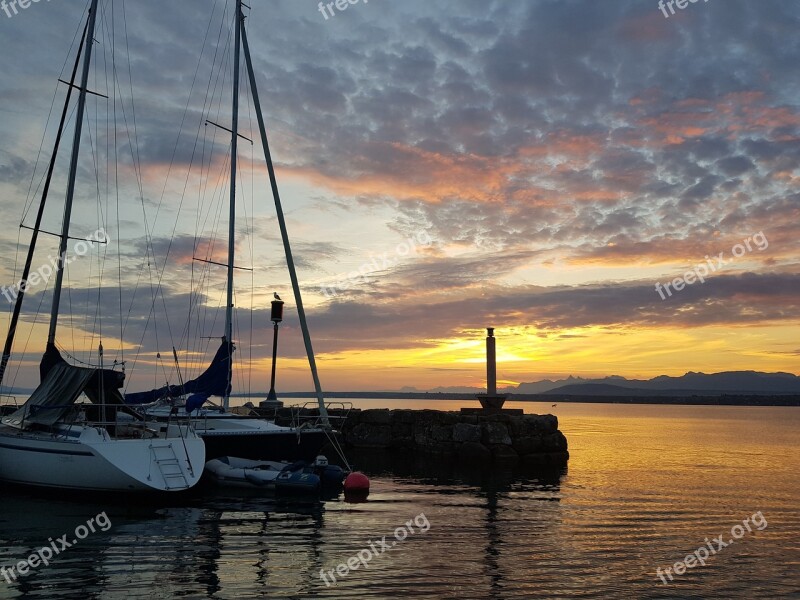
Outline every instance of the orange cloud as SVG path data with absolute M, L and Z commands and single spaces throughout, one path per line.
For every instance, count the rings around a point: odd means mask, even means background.
M 682 144 L 686 139 L 696 138 L 710 133 L 725 133 L 734 140 L 739 134 L 757 132 L 766 133 L 779 128 L 794 128 L 800 126 L 800 112 L 790 107 L 765 105 L 766 95 L 760 91 L 746 91 L 727 94 L 715 103 L 705 99 L 689 98 L 675 102 L 671 109 L 653 117 L 639 118 L 638 125 L 658 135 L 653 136 L 656 142 L 667 145 Z M 650 92 L 646 98 L 636 98 L 629 103 L 636 107 L 642 107 L 657 100 L 658 96 Z M 790 136 L 780 136 L 791 142 L 794 138 Z
M 390 195 L 399 199 L 419 199 L 434 203 L 451 198 L 480 202 L 502 202 L 519 186 L 524 185 L 528 198 L 534 196 L 546 203 L 557 197 L 562 199 L 566 196 L 579 199 L 596 200 L 616 199 L 619 195 L 608 190 L 576 191 L 557 191 L 537 180 L 552 173 L 569 172 L 587 168 L 592 158 L 602 154 L 605 141 L 603 136 L 576 135 L 566 131 L 557 131 L 540 141 L 520 148 L 512 155 L 501 157 L 480 156 L 473 154 L 445 154 L 398 143 L 373 143 L 366 149 L 382 156 L 390 150 L 391 163 L 372 164 L 369 156 L 355 163 L 356 173 L 331 174 L 307 166 L 282 168 L 286 173 L 309 180 L 313 184 L 325 187 L 344 195 Z

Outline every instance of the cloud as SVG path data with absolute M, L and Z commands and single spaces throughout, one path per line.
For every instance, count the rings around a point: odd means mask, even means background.
M 774 0 L 763 6 L 741 0 L 697 5 L 667 20 L 654 6 L 632 1 L 551 0 L 517 3 L 476 0 L 360 4 L 326 21 L 311 0 L 286 1 L 249 10 L 247 22 L 260 93 L 287 209 L 295 220 L 292 240 L 303 282 L 312 297 L 314 332 L 320 351 L 331 354 L 359 349 L 426 347 L 464 332 L 486 317 L 555 334 L 558 329 L 664 327 L 796 322 L 800 203 L 800 111 L 794 82 L 800 47 L 791 41 L 800 21 L 800 9 L 791 0 Z M 229 125 L 230 6 L 220 0 L 197 12 L 195 0 L 177 0 L 128 8 L 126 50 L 117 55 L 119 101 L 116 128 L 105 126 L 106 101 L 90 100 L 92 144 L 81 155 L 75 230 L 94 224 L 98 211 L 113 225 L 119 175 L 126 306 L 131 315 L 126 344 L 164 347 L 149 328 L 168 319 L 183 333 L 189 305 L 204 305 L 204 333 L 219 336 L 217 277 L 208 273 L 190 296 L 195 258 L 227 262 L 225 214 L 229 136 L 205 120 Z M 53 135 L 53 122 L 43 129 L 55 88 L 55 112 L 65 90 L 55 87 L 62 61 L 81 26 L 77 7 L 54 3 L 33 7 L 8 30 L 7 84 L 0 88 L 2 218 L 18 223 L 32 178 L 38 183 Z M 255 267 L 257 307 L 266 290 L 286 286 L 283 257 L 263 175 L 257 133 L 245 83 L 240 130 L 257 143 L 241 147 L 240 214 L 253 221 L 237 225 L 237 265 Z M 368 279 L 332 302 L 321 302 L 313 283 L 343 270 L 342 264 L 396 243 L 383 237 L 427 232 L 436 243 L 424 252 Z M 760 231 L 768 236 L 771 249 L 666 303 L 652 289 L 654 282 Z M 66 169 L 66 145 L 60 155 L 45 227 L 57 230 Z M 105 12 L 96 47 L 98 65 L 111 64 L 111 14 Z M 157 303 L 145 284 L 167 259 Z M 303 354 L 297 333 L 287 326 L 285 349 L 291 357 Z M 5 264 L 17 249 L 15 231 L 0 235 Z M 120 161 L 120 172 L 106 170 L 106 149 Z M 108 92 L 105 74 L 93 76 L 89 86 Z M 251 315 L 264 321 L 263 306 Z

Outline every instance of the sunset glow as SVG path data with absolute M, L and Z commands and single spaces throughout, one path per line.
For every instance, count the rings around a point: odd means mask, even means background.
M 595 3 L 580 11 L 550 2 L 469 4 L 447 18 L 424 2 L 366 4 L 323 20 L 313 2 L 278 2 L 248 19 L 267 123 L 323 387 L 336 391 L 485 387 L 484 328 L 496 327 L 500 386 L 569 376 L 646 378 L 697 371 L 755 370 L 800 373 L 800 192 L 800 119 L 794 62 L 786 60 L 775 32 L 791 21 L 776 7 L 737 16 L 748 27 L 721 27 L 727 10 L 721 2 L 667 19 L 648 3 Z M 133 389 L 178 378 L 171 356 L 175 345 L 186 375 L 196 374 L 209 360 L 222 333 L 223 269 L 227 251 L 227 133 L 204 122 L 228 109 L 231 79 L 217 79 L 214 42 L 203 45 L 203 31 L 222 22 L 222 2 L 211 15 L 168 5 L 138 6 L 129 26 L 131 81 L 124 86 L 117 116 L 135 105 L 136 137 L 125 122 L 110 130 L 105 99 L 90 98 L 86 151 L 83 155 L 73 231 L 79 236 L 101 223 L 108 228 L 114 243 L 69 267 L 69 316 L 58 333 L 62 348 L 90 361 L 102 336 L 107 361 L 125 360 Z M 0 113 L 2 214 L 0 284 L 15 284 L 29 239 L 29 226 L 47 150 L 54 137 L 53 119 L 46 125 L 51 98 L 63 101 L 60 69 L 82 14 L 54 2 L 34 18 L 31 10 L 15 20 Z M 249 96 L 243 83 L 242 134 L 256 143 L 241 142 L 236 249 L 236 275 L 236 391 L 268 389 L 272 336 L 268 305 L 275 290 L 288 302 L 279 345 L 279 387 L 286 392 L 312 388 Z M 51 289 L 44 285 L 29 294 L 15 349 L 17 387 L 34 386 Z M 58 229 L 67 159 L 60 159 L 45 222 L 48 230 Z M 725 263 L 699 281 L 688 272 L 724 253 Z M 110 93 L 105 73 L 90 77 L 92 88 Z M 735 250 L 760 233 L 768 246 Z M 52 250 L 49 238 L 36 257 L 40 264 Z M 656 284 L 666 283 L 675 293 L 661 299 Z M 431 244 L 405 245 L 423 233 Z M 45 35 L 52 38 L 46 51 L 36 41 Z M 116 139 L 118 170 L 110 166 Z M 323 290 L 346 280 L 334 295 Z

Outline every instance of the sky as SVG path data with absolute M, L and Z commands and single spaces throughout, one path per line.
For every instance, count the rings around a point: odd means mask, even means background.
M 257 82 L 323 388 L 340 391 L 485 385 L 484 328 L 496 327 L 499 385 L 574 376 L 646 378 L 697 371 L 755 370 L 800 373 L 800 77 L 800 6 L 792 0 L 716 0 L 669 7 L 652 0 L 371 0 L 326 7 L 310 0 L 251 0 L 246 20 Z M 201 260 L 226 262 L 230 147 L 230 128 L 233 61 L 232 0 L 101 1 L 88 89 L 109 97 L 88 96 L 70 235 L 89 238 L 102 228 L 109 242 L 81 248 L 72 240 L 58 333 L 59 348 L 80 361 L 96 364 L 101 340 L 106 364 L 125 361 L 129 392 L 194 376 L 209 361 L 223 332 L 225 269 Z M 58 0 L 0 13 L 3 74 L 0 86 L 0 284 L 11 290 L 21 270 L 32 226 L 67 87 L 79 35 L 89 2 Z M 268 390 L 272 339 L 269 304 L 275 291 L 287 302 L 279 340 L 278 391 L 312 389 L 246 75 L 242 70 L 236 212 L 236 392 Z M 28 292 L 7 385 L 34 386 L 46 335 L 52 281 L 45 276 Z M 42 227 L 51 233 L 60 229 L 76 106 L 74 96 Z M 35 271 L 56 254 L 56 238 L 43 234 L 33 261 Z M 176 347 L 180 376 L 171 357 Z

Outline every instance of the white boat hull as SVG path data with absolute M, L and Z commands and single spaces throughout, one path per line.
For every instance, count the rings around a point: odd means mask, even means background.
M 184 430 L 184 439 L 179 437 L 144 439 L 111 439 L 104 430 L 90 427 L 73 427 L 69 437 L 18 431 L 8 427 L 0 427 L 0 479 L 13 483 L 54 488 L 93 491 L 178 491 L 188 489 L 196 485 L 202 475 L 205 458 L 205 444 L 193 432 Z
M 311 463 L 329 440 L 326 432 L 322 429 L 309 427 L 303 428 L 280 426 L 266 419 L 240 416 L 232 413 L 215 410 L 202 409 L 192 415 L 190 420 L 193 430 L 206 442 L 206 461 L 231 456 L 257 460 L 305 460 Z M 170 407 L 161 406 L 145 411 L 148 419 L 166 420 L 170 414 Z

